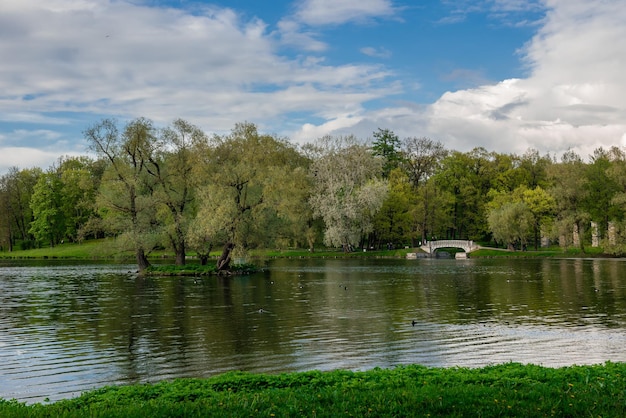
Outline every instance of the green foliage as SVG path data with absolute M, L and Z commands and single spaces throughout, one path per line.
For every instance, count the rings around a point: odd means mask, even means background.
M 62 197 L 61 192 L 62 185 L 59 176 L 53 172 L 49 172 L 42 175 L 35 186 L 30 203 L 34 219 L 31 224 L 29 231 L 38 241 L 47 241 L 50 246 L 54 246 L 61 241 L 65 228 L 63 212 L 61 208 L 61 201 Z
M 626 246 L 626 192 L 626 152 L 617 147 L 595 150 L 587 162 L 570 150 L 559 161 L 532 149 L 522 155 L 502 154 L 477 148 L 467 152 L 447 151 L 441 143 L 427 138 L 399 138 L 389 129 L 377 129 L 369 146 L 352 136 L 319 138 L 316 142 L 299 148 L 284 138 L 260 133 L 253 123 L 238 123 L 230 134 L 210 139 L 198 128 L 180 119 L 160 130 L 145 118 L 138 118 L 119 128 L 114 120 L 102 120 L 85 131 L 85 137 L 100 159 L 64 157 L 48 170 L 11 168 L 0 180 L 0 231 L 0 248 L 12 251 L 24 244 L 35 246 L 115 236 L 120 253 L 132 247 L 141 270 L 148 264 L 147 254 L 164 247 L 175 253 L 177 264 L 183 264 L 190 249 L 205 261 L 209 253 L 232 241 L 240 255 L 257 248 L 285 248 L 306 247 L 312 251 L 324 238 L 326 246 L 384 246 L 388 242 L 417 244 L 430 238 L 469 239 L 476 241 L 529 241 L 537 249 L 545 236 L 568 248 L 580 237 L 578 248 L 583 253 L 591 243 L 590 222 L 598 226 L 600 241 L 608 254 L 624 254 Z M 527 215 L 512 216 L 519 201 L 527 206 L 518 213 L 530 213 L 530 233 L 526 231 Z
M 245 123 L 237 125 L 229 135 L 214 137 L 210 145 L 203 153 L 198 194 L 200 201 L 198 212 L 187 233 L 196 251 L 205 252 L 208 248 L 221 247 L 227 242 L 235 243 L 235 252 L 243 253 L 251 248 L 271 246 L 282 240 L 289 242 L 297 239 L 293 234 L 302 233 L 301 242 L 305 241 L 305 226 L 311 217 L 310 210 L 306 204 L 309 190 L 306 174 L 307 161 L 294 147 L 285 140 L 269 135 L 261 135 L 254 124 Z
M 188 263 L 182 266 L 180 265 L 152 265 L 146 269 L 146 274 L 150 275 L 165 276 L 200 276 L 218 274 L 217 269 L 215 264 L 209 264 L 205 265 Z M 249 274 L 258 270 L 254 264 L 246 263 L 241 264 L 234 264 L 231 269 L 231 274 Z
M 383 160 L 382 174 L 384 178 L 388 178 L 391 171 L 399 167 L 403 160 L 402 154 L 400 150 L 400 139 L 391 130 L 378 128 L 378 130 L 373 133 L 374 140 L 372 146 L 372 151 L 374 155 L 382 158 Z
M 376 237 L 379 242 L 397 244 L 411 241 L 412 235 L 412 227 L 411 206 L 416 202 L 416 197 L 410 183 L 407 175 L 400 169 L 394 169 L 389 175 L 389 190 L 387 196 L 380 209 L 376 214 L 374 218 L 374 229 Z
M 322 138 L 315 144 L 316 156 L 311 165 L 311 171 L 313 178 L 313 188 L 309 201 L 315 215 L 323 219 L 325 226 L 324 244 L 328 246 L 342 247 L 346 249 L 359 246 L 362 238 L 373 231 L 373 218 L 380 209 L 387 194 L 387 182 L 380 178 L 382 162 L 373 156 L 366 146 L 359 144 L 355 137 L 327 137 Z
M 336 371 L 323 373 L 318 371 L 273 375 L 233 372 L 206 379 L 181 379 L 153 384 L 107 387 L 86 393 L 77 398 L 44 405 L 38 404 L 29 406 L 13 401 L 0 401 L 0 414 L 4 417 L 115 417 L 297 416 L 487 416 L 569 416 L 573 417 L 594 416 L 618 417 L 626 415 L 626 365 L 619 363 L 589 366 L 575 366 L 553 369 L 532 365 L 511 363 L 475 369 L 461 368 L 427 368 L 416 364 L 392 369 L 374 369 L 366 372 Z

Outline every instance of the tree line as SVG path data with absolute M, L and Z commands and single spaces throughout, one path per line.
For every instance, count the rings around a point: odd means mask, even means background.
M 156 248 L 170 248 L 181 266 L 190 252 L 206 263 L 212 250 L 223 249 L 217 267 L 227 269 L 233 254 L 255 248 L 308 248 L 312 251 L 319 245 L 343 249 L 415 246 L 432 239 L 467 239 L 498 244 L 513 248 L 538 247 L 544 239 L 565 246 L 575 245 L 583 249 L 599 238 L 606 253 L 624 254 L 626 239 L 626 152 L 618 147 L 596 149 L 586 160 L 570 150 L 559 158 L 530 149 L 522 155 L 491 152 L 479 147 L 465 153 L 446 149 L 442 143 L 425 137 L 399 138 L 392 130 L 380 128 L 364 141 L 353 136 L 326 136 L 300 147 L 285 138 L 261 133 L 253 123 L 238 123 L 229 134 L 208 136 L 197 127 L 179 118 L 166 128 L 156 128 L 150 119 L 137 118 L 121 126 L 113 119 L 104 119 L 85 129 L 84 136 L 95 156 L 62 157 L 48 169 L 13 167 L 0 178 L 0 245 L 4 251 L 114 236 L 117 250 L 133 250 L 140 270 L 150 266 L 147 255 Z

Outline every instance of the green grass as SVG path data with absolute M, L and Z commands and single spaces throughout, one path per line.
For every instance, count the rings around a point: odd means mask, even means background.
M 536 251 L 531 249 L 524 251 L 509 251 L 504 249 L 488 248 L 482 248 L 471 253 L 470 257 L 475 258 L 500 258 L 504 257 L 511 258 L 533 258 L 556 257 L 591 257 L 606 256 L 603 252 L 602 248 L 585 247 L 585 252 L 583 252 L 578 248 L 569 248 L 565 249 L 555 246 L 547 248 L 543 248 Z
M 179 266 L 170 264 L 158 265 L 153 265 L 148 268 L 146 273 L 150 275 L 169 276 L 202 276 L 218 274 L 215 264 L 202 265 L 198 264 L 187 263 L 185 266 Z M 230 274 L 249 274 L 258 270 L 255 265 L 247 263 L 243 264 L 231 264 Z
M 368 417 L 522 417 L 626 417 L 626 364 L 610 363 L 593 366 L 575 366 L 557 369 L 511 363 L 477 369 L 459 368 L 430 368 L 414 365 L 390 369 L 376 369 L 364 372 L 337 371 L 329 372 L 316 371 L 278 375 L 230 373 L 207 379 L 183 379 L 162 383 L 101 388 L 84 394 L 77 398 L 48 404 L 25 405 L 14 401 L 0 401 L 0 417 L 257 417 L 340 417 L 347 416 Z
M 114 241 L 110 239 L 89 240 L 81 244 L 71 243 L 62 244 L 54 247 L 46 247 L 37 249 L 6 251 L 0 253 L 0 258 L 7 259 L 66 259 L 81 260 L 110 259 L 134 261 L 134 255 L 131 251 L 123 252 L 115 252 Z M 415 248 L 403 249 L 357 251 L 346 253 L 336 249 L 320 249 L 313 252 L 303 249 L 271 249 L 251 250 L 249 254 L 250 258 L 380 258 L 404 258 L 408 252 L 419 251 Z M 571 248 L 564 250 L 559 247 L 552 247 L 538 250 L 518 251 L 508 251 L 503 249 L 485 248 L 472 252 L 470 257 L 481 258 L 505 257 L 510 258 L 567 257 L 591 257 L 604 256 L 601 248 L 593 248 L 588 246 L 583 254 L 578 248 Z M 173 259 L 174 255 L 171 251 L 161 250 L 150 253 L 149 258 L 154 259 Z M 222 251 L 215 251 L 212 256 L 217 257 Z M 191 251 L 189 255 L 194 255 Z
M 80 244 L 70 243 L 58 245 L 54 247 L 45 247 L 36 249 L 7 251 L 0 252 L 0 258 L 9 259 L 112 259 L 121 259 L 134 260 L 134 255 L 132 251 L 116 253 L 111 239 L 90 240 Z M 324 249 L 312 252 L 304 249 L 265 249 L 261 250 L 251 250 L 249 254 L 251 258 L 300 258 L 329 257 L 356 258 L 369 257 L 373 258 L 380 257 L 405 257 L 407 252 L 412 252 L 416 249 L 402 249 L 387 251 L 358 251 L 347 253 L 334 249 Z M 173 251 L 161 250 L 151 252 L 149 257 L 153 259 L 174 258 Z M 221 250 L 212 253 L 213 258 L 221 255 Z M 195 255 L 191 251 L 189 255 Z
M 311 252 L 304 249 L 279 249 L 257 250 L 251 251 L 251 256 L 256 257 L 281 258 L 332 258 L 336 257 L 347 258 L 378 258 L 382 257 L 397 258 L 405 258 L 407 253 L 418 251 L 415 249 L 406 249 L 387 250 L 366 250 L 368 251 L 359 250 L 347 253 L 337 249 L 322 249 Z
M 53 247 L 46 246 L 46 247 L 24 250 L 15 250 L 11 252 L 6 251 L 0 252 L 0 258 L 11 259 L 87 259 L 102 258 L 102 247 L 106 245 L 107 240 L 90 240 L 80 244 L 72 243 L 61 244 Z

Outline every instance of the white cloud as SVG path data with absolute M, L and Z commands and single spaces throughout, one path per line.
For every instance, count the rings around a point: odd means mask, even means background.
M 269 33 L 265 23 L 256 19 L 245 21 L 231 9 L 210 8 L 196 9 L 193 14 L 182 9 L 150 7 L 121 0 L 21 0 L 17 2 L 0 2 L 0 56 L 13 58 L 0 65 L 0 120 L 32 119 L 64 121 L 60 115 L 69 112 L 87 112 L 97 115 L 115 114 L 122 118 L 147 116 L 159 123 L 168 123 L 176 117 L 183 117 L 211 131 L 229 131 L 235 122 L 244 120 L 271 123 L 272 118 L 280 118 L 284 112 L 296 110 L 336 114 L 359 105 L 358 101 L 384 96 L 395 90 L 394 86 L 387 88 L 382 83 L 390 74 L 381 67 L 364 65 L 331 66 L 305 55 L 294 58 L 278 54 L 279 45 L 274 33 Z M 308 43 L 308 50 L 321 50 L 325 46 L 285 20 L 282 24 L 283 35 L 290 32 L 294 42 Z M 377 7 L 370 7 L 360 13 L 376 12 Z M 312 1 L 306 10 L 314 8 Z
M 294 20 L 288 19 L 284 19 L 277 24 L 279 36 L 282 44 L 300 49 L 305 51 L 314 52 L 321 52 L 327 49 L 327 44 L 317 39 L 318 33 L 303 30 L 300 24 Z
M 296 3 L 294 13 L 277 23 L 277 34 L 282 44 L 311 52 L 322 52 L 329 48 L 325 42 L 319 40 L 320 34 L 313 29 L 333 25 L 338 25 L 348 23 L 365 23 L 380 18 L 390 18 L 396 16 L 398 9 L 393 6 L 391 0 L 364 0 L 357 2 L 350 0 L 300 0 Z M 389 58 L 391 53 L 383 48 L 377 49 L 369 47 L 360 50 L 364 54 L 381 58 Z
M 585 157 L 599 146 L 623 145 L 626 137 L 626 82 L 626 53 L 621 45 L 626 36 L 626 11 L 621 0 L 544 0 L 549 10 L 532 40 L 520 50 L 529 76 L 487 84 L 478 73 L 459 70 L 449 76 L 471 81 L 472 88 L 445 93 L 431 105 L 406 102 L 412 83 L 419 89 L 419 81 L 399 83 L 394 72 L 383 66 L 353 64 L 331 65 L 320 55 L 327 47 L 317 32 L 329 24 L 359 23 L 378 18 L 395 18 L 399 12 L 388 0 L 304 0 L 273 29 L 258 19 L 246 20 L 231 9 L 206 7 L 192 10 L 153 7 L 125 0 L 24 0 L 0 2 L 0 57 L 12 57 L 0 64 L 0 120 L 6 125 L 0 135 L 3 163 L 28 167 L 48 157 L 81 152 L 61 131 L 98 115 L 116 115 L 121 119 L 145 116 L 164 124 L 180 116 L 210 132 L 228 132 L 236 122 L 245 120 L 258 123 L 261 129 L 286 135 L 299 142 L 334 133 L 369 137 L 377 127 L 393 129 L 399 136 L 431 136 L 453 149 L 468 150 L 478 145 L 499 152 L 523 152 L 529 147 L 558 154 L 571 147 Z M 483 13 L 513 13 L 535 10 L 539 1 L 527 3 L 516 0 L 487 0 L 476 3 Z M 360 51 L 371 56 L 386 57 L 388 50 L 367 46 Z M 300 55 L 284 55 L 284 45 L 293 46 Z M 404 102 L 392 102 L 394 95 L 402 93 Z M 31 124 L 28 130 L 16 129 Z M 471 7 L 470 1 L 459 4 Z
M 445 143 L 448 148 L 464 151 L 480 145 L 491 151 L 522 153 L 530 147 L 559 156 L 569 148 L 586 158 L 596 148 L 623 144 L 626 133 L 626 104 L 623 99 L 626 95 L 626 51 L 623 47 L 623 41 L 626 37 L 626 11 L 621 0 L 547 0 L 549 11 L 541 28 L 524 49 L 525 59 L 529 69 L 529 77 L 522 79 L 512 79 L 471 89 L 445 93 L 434 103 L 424 109 L 406 107 L 391 117 L 384 117 L 381 109 L 358 115 L 360 120 L 353 128 L 377 126 L 391 128 L 401 136 L 429 136 Z M 359 135 L 371 135 L 371 131 L 360 131 Z M 517 2 L 509 2 L 508 7 L 513 8 Z
M 74 156 L 85 155 L 85 152 L 61 152 L 61 150 L 47 150 L 28 147 L 3 147 L 0 156 L 0 173 L 6 173 L 12 167 L 17 167 L 21 169 L 37 167 L 44 168 L 51 167 L 62 156 Z
M 368 47 L 364 47 L 360 49 L 360 52 L 368 56 L 376 58 L 384 58 L 382 59 L 390 58 L 392 55 L 391 51 L 385 48 L 381 47 L 382 48 Z
M 295 15 L 298 21 L 307 25 L 318 26 L 318 25 L 341 24 L 354 21 L 359 22 L 374 18 L 393 16 L 396 12 L 395 8 L 390 0 L 362 0 L 358 1 L 350 0 L 301 0 L 298 4 Z

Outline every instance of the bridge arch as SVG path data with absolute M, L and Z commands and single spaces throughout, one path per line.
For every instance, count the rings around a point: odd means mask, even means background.
M 437 240 L 435 241 L 428 241 L 423 244 L 420 248 L 427 253 L 432 254 L 438 249 L 443 248 L 457 248 L 461 249 L 465 251 L 465 253 L 469 253 L 478 249 L 479 249 L 479 245 L 474 244 L 474 242 L 470 240 Z

